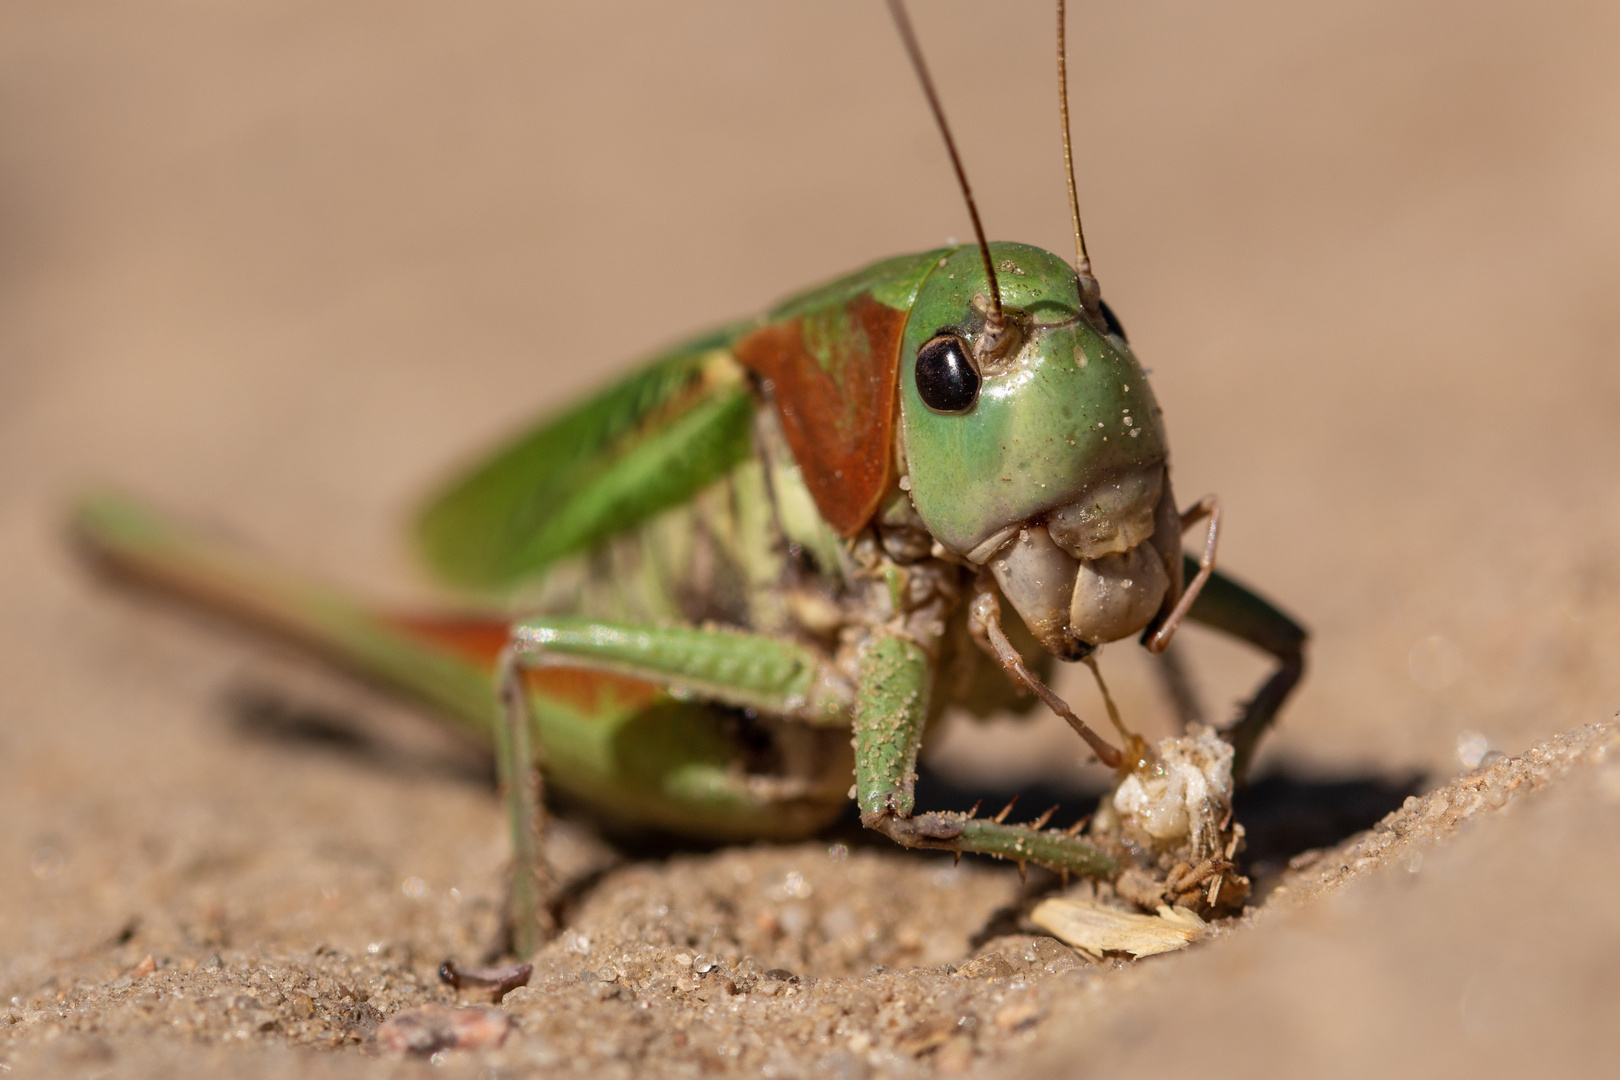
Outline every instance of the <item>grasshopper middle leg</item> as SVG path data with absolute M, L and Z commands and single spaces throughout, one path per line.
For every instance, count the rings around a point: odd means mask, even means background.
M 545 738 L 559 738 L 558 753 L 566 756 L 571 743 L 577 767 L 583 743 L 590 743 L 584 757 L 602 772 L 595 795 L 610 815 L 633 802 L 654 824 L 681 825 L 713 835 L 800 836 L 836 812 L 848 782 L 847 755 L 840 775 L 834 759 L 820 760 L 802 739 L 793 742 L 809 758 L 783 775 L 751 773 L 717 727 L 699 722 L 681 727 L 680 714 L 699 721 L 713 706 L 757 712 L 815 727 L 842 726 L 848 716 L 848 690 L 819 653 L 793 642 L 728 629 L 626 624 L 564 616 L 528 619 L 512 627 L 495 676 L 500 703 L 495 725 L 497 753 L 514 859 L 509 909 L 514 952 L 526 957 L 553 929 L 547 901 L 553 888 L 539 843 L 543 812 L 538 762 L 549 756 Z M 661 687 L 670 695 L 642 712 L 645 722 L 619 726 L 623 737 L 590 741 L 613 724 L 604 717 L 583 725 L 547 723 L 526 680 L 528 672 L 549 668 L 627 677 Z

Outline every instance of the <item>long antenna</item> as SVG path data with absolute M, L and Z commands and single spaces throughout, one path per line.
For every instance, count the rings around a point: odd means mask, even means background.
M 902 0 L 888 0 L 888 7 L 939 127 L 966 202 L 992 293 L 993 312 L 987 320 L 986 328 L 987 336 L 993 339 L 998 338 L 1005 325 L 1000 292 L 987 240 L 968 181 L 952 136 Z
M 1068 100 L 1068 84 L 1066 64 L 1066 19 L 1065 0 L 1057 0 L 1057 63 L 1063 149 L 1077 254 L 1076 271 L 1081 278 L 1093 277 L 1084 240 L 1077 191 L 1071 144 L 1071 130 Z

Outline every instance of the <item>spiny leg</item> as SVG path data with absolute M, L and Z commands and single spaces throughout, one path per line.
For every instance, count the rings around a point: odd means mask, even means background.
M 1103 877 L 1117 872 L 1115 860 L 1074 835 L 1076 831 L 1043 830 L 1044 819 L 1031 825 L 1014 825 L 947 812 L 915 813 L 916 760 L 927 715 L 931 662 L 921 646 L 907 638 L 885 635 L 872 640 L 862 656 L 855 711 L 856 791 L 863 825 L 886 835 L 904 847 L 979 853 L 1023 863 L 1034 862 L 1064 873 Z

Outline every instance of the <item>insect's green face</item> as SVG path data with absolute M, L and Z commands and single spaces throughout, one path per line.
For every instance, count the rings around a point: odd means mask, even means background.
M 1098 332 L 1082 317 L 1075 271 L 1055 255 L 1023 244 L 993 244 L 991 249 L 1014 338 L 998 356 L 978 357 L 989 293 L 978 249 L 963 246 L 946 256 L 920 289 L 908 321 L 900 361 L 904 461 L 912 499 L 923 521 L 940 545 L 976 564 L 989 566 L 1005 596 L 1046 649 L 1064 658 L 1077 658 L 1098 644 L 1124 637 L 1145 628 L 1181 591 L 1179 529 L 1166 469 L 1167 447 L 1157 405 L 1142 370 L 1120 334 Z

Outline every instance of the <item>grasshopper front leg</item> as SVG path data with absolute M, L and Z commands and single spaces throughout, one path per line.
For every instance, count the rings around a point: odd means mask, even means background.
M 926 719 L 931 675 L 929 657 L 920 645 L 904 636 L 879 634 L 866 648 L 861 659 L 854 720 L 857 797 L 862 823 L 906 847 L 979 853 L 1023 863 L 1034 862 L 1058 871 L 1099 877 L 1117 872 L 1117 862 L 1071 832 L 1041 829 L 1038 825 L 1011 825 L 961 814 L 937 812 L 915 813 L 915 766 Z

